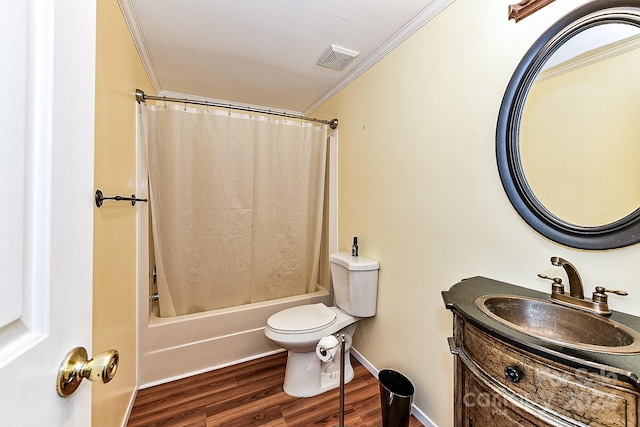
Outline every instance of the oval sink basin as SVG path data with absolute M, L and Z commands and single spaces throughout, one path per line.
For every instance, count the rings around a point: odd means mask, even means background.
M 486 295 L 476 299 L 476 306 L 488 316 L 506 326 L 531 336 L 568 347 L 605 353 L 623 353 L 627 354 L 640 352 L 640 333 L 608 318 L 541 300 L 511 295 Z

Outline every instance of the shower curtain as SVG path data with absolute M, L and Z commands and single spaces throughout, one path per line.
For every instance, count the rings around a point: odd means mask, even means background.
M 152 232 L 161 316 L 166 317 L 246 304 L 302 294 L 317 290 L 322 226 L 327 144 L 327 128 L 296 120 L 276 120 L 272 117 L 187 107 L 182 105 L 164 106 L 141 105 L 142 142 L 147 145 Z

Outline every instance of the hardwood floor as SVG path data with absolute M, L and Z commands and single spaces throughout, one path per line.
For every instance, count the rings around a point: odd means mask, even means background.
M 339 425 L 339 388 L 311 398 L 293 398 L 284 393 L 282 386 L 287 353 L 278 354 L 141 390 L 137 394 L 127 427 L 155 426 L 188 427 L 242 427 L 253 426 L 276 427 L 300 427 L 315 426 L 330 427 Z M 373 376 L 356 360 L 352 358 L 355 375 L 353 380 L 345 386 L 345 425 L 349 427 L 378 427 L 382 426 L 381 417 L 378 380 Z M 412 415 L 409 427 L 422 427 L 421 423 Z

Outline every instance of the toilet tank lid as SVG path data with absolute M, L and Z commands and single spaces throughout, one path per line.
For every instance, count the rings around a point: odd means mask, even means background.
M 379 262 L 375 260 L 361 256 L 353 257 L 351 253 L 345 252 L 341 252 L 330 255 L 330 262 L 341 265 L 351 271 L 360 271 L 375 270 L 379 269 Z

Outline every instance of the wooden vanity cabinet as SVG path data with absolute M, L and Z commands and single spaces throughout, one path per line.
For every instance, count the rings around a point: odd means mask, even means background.
M 454 336 L 450 340 L 451 351 L 456 355 L 455 370 L 455 425 L 464 427 L 551 426 L 638 427 L 638 392 L 629 384 L 619 380 L 613 375 L 602 375 L 571 367 L 528 352 L 504 342 L 472 325 L 454 313 Z

